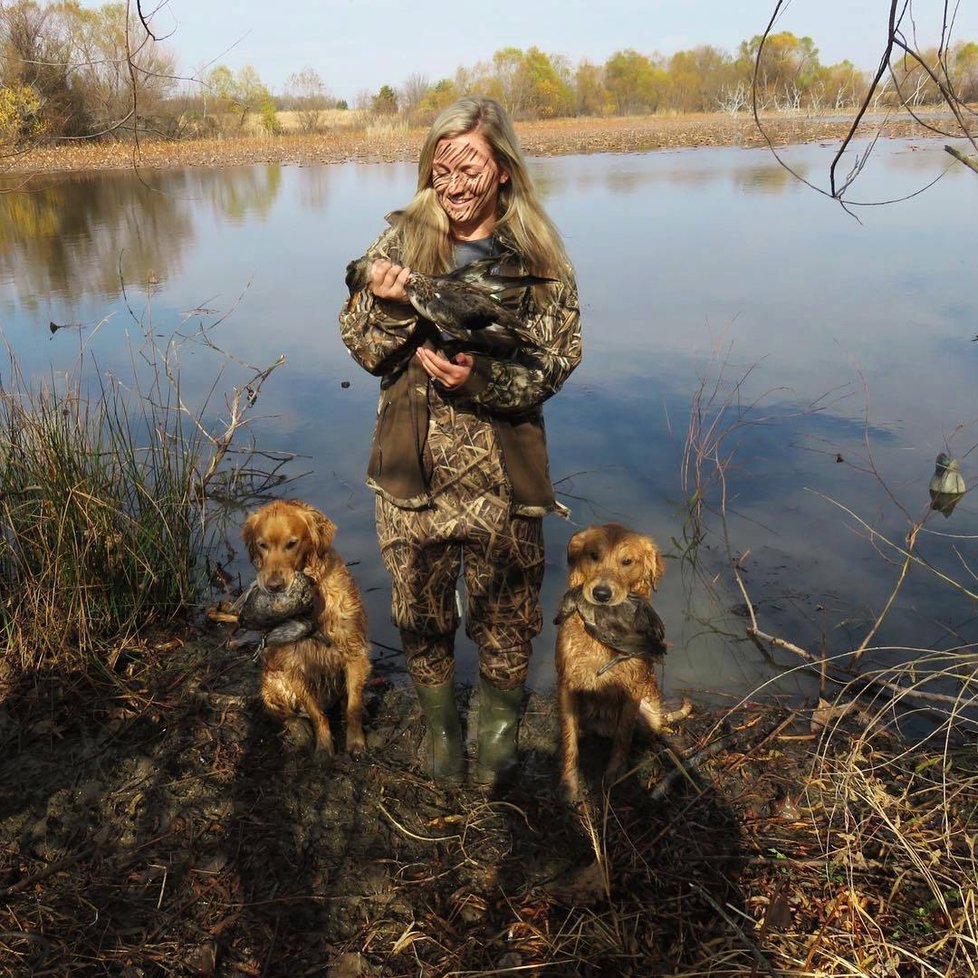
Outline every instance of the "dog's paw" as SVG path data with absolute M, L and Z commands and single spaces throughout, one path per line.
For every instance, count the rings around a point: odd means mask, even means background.
M 663 721 L 667 724 L 673 724 L 686 718 L 692 714 L 693 710 L 693 704 L 688 698 L 684 696 L 679 707 L 663 713 Z
M 332 760 L 335 755 L 335 747 L 331 735 L 328 734 L 317 738 L 314 752 L 317 759 L 324 762 Z
M 352 736 L 348 735 L 347 740 L 347 751 L 353 759 L 360 760 L 365 754 L 367 749 L 363 733 L 358 736 Z

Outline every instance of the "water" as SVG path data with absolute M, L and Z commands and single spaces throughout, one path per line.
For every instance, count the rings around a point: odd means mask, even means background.
M 652 534 L 671 558 L 657 601 L 672 644 L 663 673 L 667 689 L 733 702 L 747 693 L 792 695 L 810 687 L 788 652 L 775 667 L 744 637 L 744 595 L 733 579 L 723 537 L 737 556 L 762 629 L 810 650 L 842 652 L 859 642 L 893 588 L 909 523 L 927 514 L 927 484 L 939 450 L 961 458 L 966 480 L 976 455 L 974 382 L 978 317 L 973 265 L 978 179 L 958 165 L 925 194 L 888 206 L 857 209 L 858 220 L 795 179 L 765 150 L 699 149 L 688 151 L 533 160 L 532 170 L 577 267 L 584 315 L 585 361 L 547 410 L 552 473 L 574 520 L 547 519 L 548 569 L 543 598 L 549 620 L 564 588 L 564 546 L 577 527 L 614 519 Z M 335 317 L 345 295 L 343 268 L 382 230 L 382 215 L 406 202 L 414 189 L 413 165 L 268 166 L 62 175 L 40 178 L 34 192 L 0 196 L 0 329 L 27 374 L 70 370 L 81 358 L 124 375 L 131 345 L 147 324 L 160 343 L 208 324 L 212 339 L 242 363 L 264 368 L 282 353 L 287 359 L 263 387 L 251 430 L 261 447 L 297 453 L 295 494 L 326 509 L 340 526 L 337 544 L 365 590 L 373 639 L 382 645 L 398 645 L 388 618 L 387 581 L 374 543 L 372 495 L 362 486 L 378 383 L 354 365 L 339 340 Z M 918 655 L 914 648 L 955 648 L 976 641 L 974 602 L 924 567 L 914 566 L 873 644 L 894 647 L 874 654 L 880 663 Z M 925 185 L 952 162 L 939 142 L 879 144 L 858 184 L 865 199 L 900 198 Z M 969 494 L 948 519 L 930 515 L 916 544 L 923 559 L 974 590 L 976 510 Z M 699 470 L 706 501 L 698 546 L 684 504 L 697 483 L 684 459 L 692 405 L 699 391 L 704 427 L 725 432 Z M 195 344 L 184 344 L 179 359 L 184 396 L 200 400 L 215 381 L 218 358 Z M 785 149 L 784 158 L 806 179 L 826 185 L 830 146 Z M 552 684 L 553 627 L 549 624 L 537 644 L 530 680 L 539 689 Z M 474 651 L 461 640 L 458 672 L 474 677 Z M 217 386 L 221 393 L 248 373 L 232 363 Z

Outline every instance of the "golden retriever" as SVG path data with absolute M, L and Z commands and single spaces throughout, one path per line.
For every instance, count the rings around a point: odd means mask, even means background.
M 648 600 L 666 569 L 658 548 L 652 539 L 614 523 L 587 528 L 574 534 L 567 545 L 569 589 L 557 617 L 556 666 L 561 748 L 561 784 L 569 800 L 579 799 L 579 737 L 585 728 L 612 739 L 612 750 L 604 778 L 611 782 L 625 771 L 636 722 L 640 716 L 651 731 L 659 730 L 663 720 L 660 693 L 654 670 L 655 661 L 665 651 L 663 626 Z
M 362 723 L 364 690 L 371 669 L 365 610 L 355 580 L 332 544 L 337 526 L 321 512 L 302 501 L 275 501 L 250 514 L 243 527 L 244 544 L 257 571 L 257 586 L 273 592 L 287 588 L 295 574 L 305 574 L 314 582 L 313 614 L 315 633 L 299 640 L 265 647 L 260 692 L 267 711 L 300 737 L 304 726 L 299 714 L 307 715 L 313 727 L 316 752 L 330 758 L 335 751 L 326 710 L 346 692 L 346 749 L 356 757 L 366 749 Z

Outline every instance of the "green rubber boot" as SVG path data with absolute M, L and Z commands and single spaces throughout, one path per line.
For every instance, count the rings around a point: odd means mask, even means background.
M 461 784 L 464 779 L 465 768 L 462 748 L 461 727 L 452 682 L 435 687 L 425 687 L 415 684 L 416 693 L 426 719 L 427 731 L 426 752 L 430 762 L 429 773 L 434 781 L 441 784 Z
M 512 778 L 516 774 L 518 757 L 517 746 L 519 717 L 523 699 L 523 686 L 510 690 L 501 690 L 480 676 L 478 724 L 478 757 L 473 780 L 479 784 L 490 787 Z

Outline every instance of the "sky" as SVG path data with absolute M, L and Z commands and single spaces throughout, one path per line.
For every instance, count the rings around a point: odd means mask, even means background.
M 397 89 L 415 75 L 432 82 L 454 75 L 456 68 L 490 60 L 494 52 L 505 47 L 527 48 L 535 46 L 550 55 L 563 55 L 574 67 L 583 60 L 602 65 L 614 52 L 626 49 L 666 55 L 707 43 L 735 55 L 740 43 L 766 30 L 777 0 L 483 0 L 399 0 L 142 0 L 143 12 L 155 9 L 154 32 L 164 34 L 183 74 L 222 64 L 235 71 L 250 64 L 273 93 L 282 93 L 290 74 L 311 66 L 321 77 L 332 96 L 353 103 L 359 94 L 374 93 L 385 83 Z M 861 69 L 876 68 L 883 50 L 890 0 L 788 0 L 774 28 L 813 38 L 823 65 L 848 59 Z M 921 47 L 937 44 L 945 0 L 914 0 L 913 11 Z M 953 39 L 978 41 L 978 0 L 960 0 Z M 99 7 L 102 0 L 81 0 L 84 7 Z

